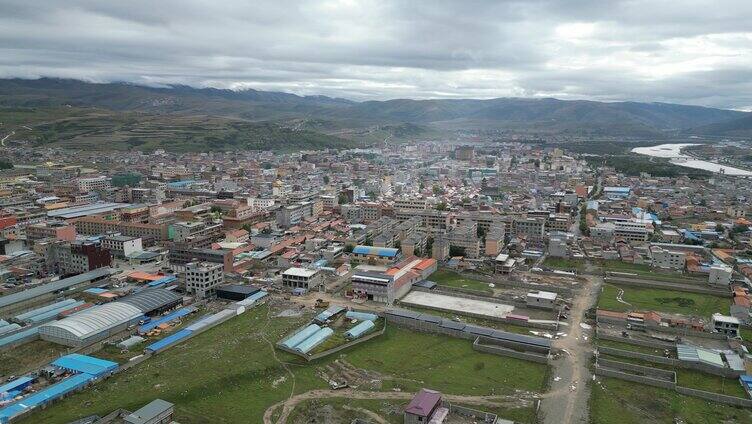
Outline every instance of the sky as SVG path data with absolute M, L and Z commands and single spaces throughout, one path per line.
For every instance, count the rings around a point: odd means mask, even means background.
M 573 0 L 549 1 L 412 0 L 234 1 L 151 0 L 105 1 L 0 0 L 0 78 L 65 77 L 97 82 L 124 81 L 150 85 L 183 84 L 199 87 L 284 91 L 304 95 L 324 95 L 359 100 L 450 98 L 547 97 L 609 101 L 658 101 L 745 110 L 752 110 L 752 0 L 665 1 Z

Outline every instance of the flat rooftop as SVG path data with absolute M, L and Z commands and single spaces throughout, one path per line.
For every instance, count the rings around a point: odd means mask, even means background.
M 450 311 L 454 311 L 460 313 L 469 313 L 473 314 L 499 318 L 504 318 L 514 310 L 514 306 L 499 303 L 470 299 L 450 296 L 442 294 L 412 291 L 400 301 L 404 304 L 411 304 L 416 306 L 431 307 L 435 307 Z

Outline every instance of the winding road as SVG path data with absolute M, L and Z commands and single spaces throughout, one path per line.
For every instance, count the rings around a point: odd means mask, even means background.
M 366 400 L 370 399 L 391 400 L 411 400 L 415 393 L 405 392 L 381 392 L 361 391 L 352 389 L 334 390 L 323 389 L 309 391 L 293 396 L 285 401 L 279 402 L 269 407 L 264 414 L 264 424 L 274 424 L 272 417 L 278 408 L 282 406 L 282 411 L 275 424 L 279 424 L 285 424 L 290 414 L 298 404 L 307 400 L 339 398 Z M 512 406 L 519 406 L 521 395 L 498 396 L 500 395 L 480 396 L 448 395 L 442 395 L 447 401 L 465 404 L 489 407 Z M 528 400 L 532 402 L 537 397 L 532 395 Z
M 603 281 L 602 277 L 596 276 L 587 276 L 585 285 L 575 294 L 570 315 L 571 319 L 567 335 L 553 342 L 553 347 L 562 352 L 558 358 L 552 362 L 552 369 L 553 377 L 550 389 L 542 398 L 539 416 L 544 424 L 576 424 L 588 422 L 588 402 L 590 391 L 588 383 L 592 376 L 589 367 L 590 359 L 593 351 L 590 331 L 580 326 L 584 321 L 585 312 L 595 303 Z M 587 262 L 588 271 L 592 271 L 590 263 Z

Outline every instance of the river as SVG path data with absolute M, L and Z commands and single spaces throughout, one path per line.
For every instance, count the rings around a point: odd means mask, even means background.
M 632 149 L 631 152 L 633 153 L 663 158 L 668 158 L 673 164 L 690 168 L 706 170 L 711 172 L 734 176 L 752 176 L 752 172 L 742 169 L 722 165 L 712 162 L 703 160 L 699 160 L 687 155 L 681 153 L 681 148 L 696 145 L 692 143 L 678 143 L 676 144 L 665 144 L 647 147 L 640 147 Z

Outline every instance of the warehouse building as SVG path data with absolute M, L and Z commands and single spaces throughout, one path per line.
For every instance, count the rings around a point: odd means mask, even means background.
M 216 294 L 219 299 L 224 299 L 228 300 L 239 301 L 245 299 L 254 294 L 260 291 L 260 289 L 252 286 L 246 285 L 229 284 L 221 286 L 216 289 Z
M 128 296 L 120 300 L 119 303 L 125 303 L 135 307 L 141 311 L 143 315 L 149 315 L 147 316 L 157 315 L 174 308 L 182 304 L 182 297 L 175 293 L 169 290 L 161 288 L 147 288 Z
M 142 311 L 133 305 L 123 302 L 114 302 L 94 307 L 64 319 L 39 326 L 39 334 L 42 339 L 67 346 L 78 347 L 87 346 L 115 335 L 138 323 L 143 317 Z
M 87 288 L 93 285 L 94 283 L 111 275 L 113 271 L 108 267 L 94 269 L 94 270 L 78 275 L 35 287 L 30 289 L 10 294 L 0 297 L 0 315 L 26 310 L 55 298 L 57 293 L 65 290 L 67 295 L 69 295 Z

